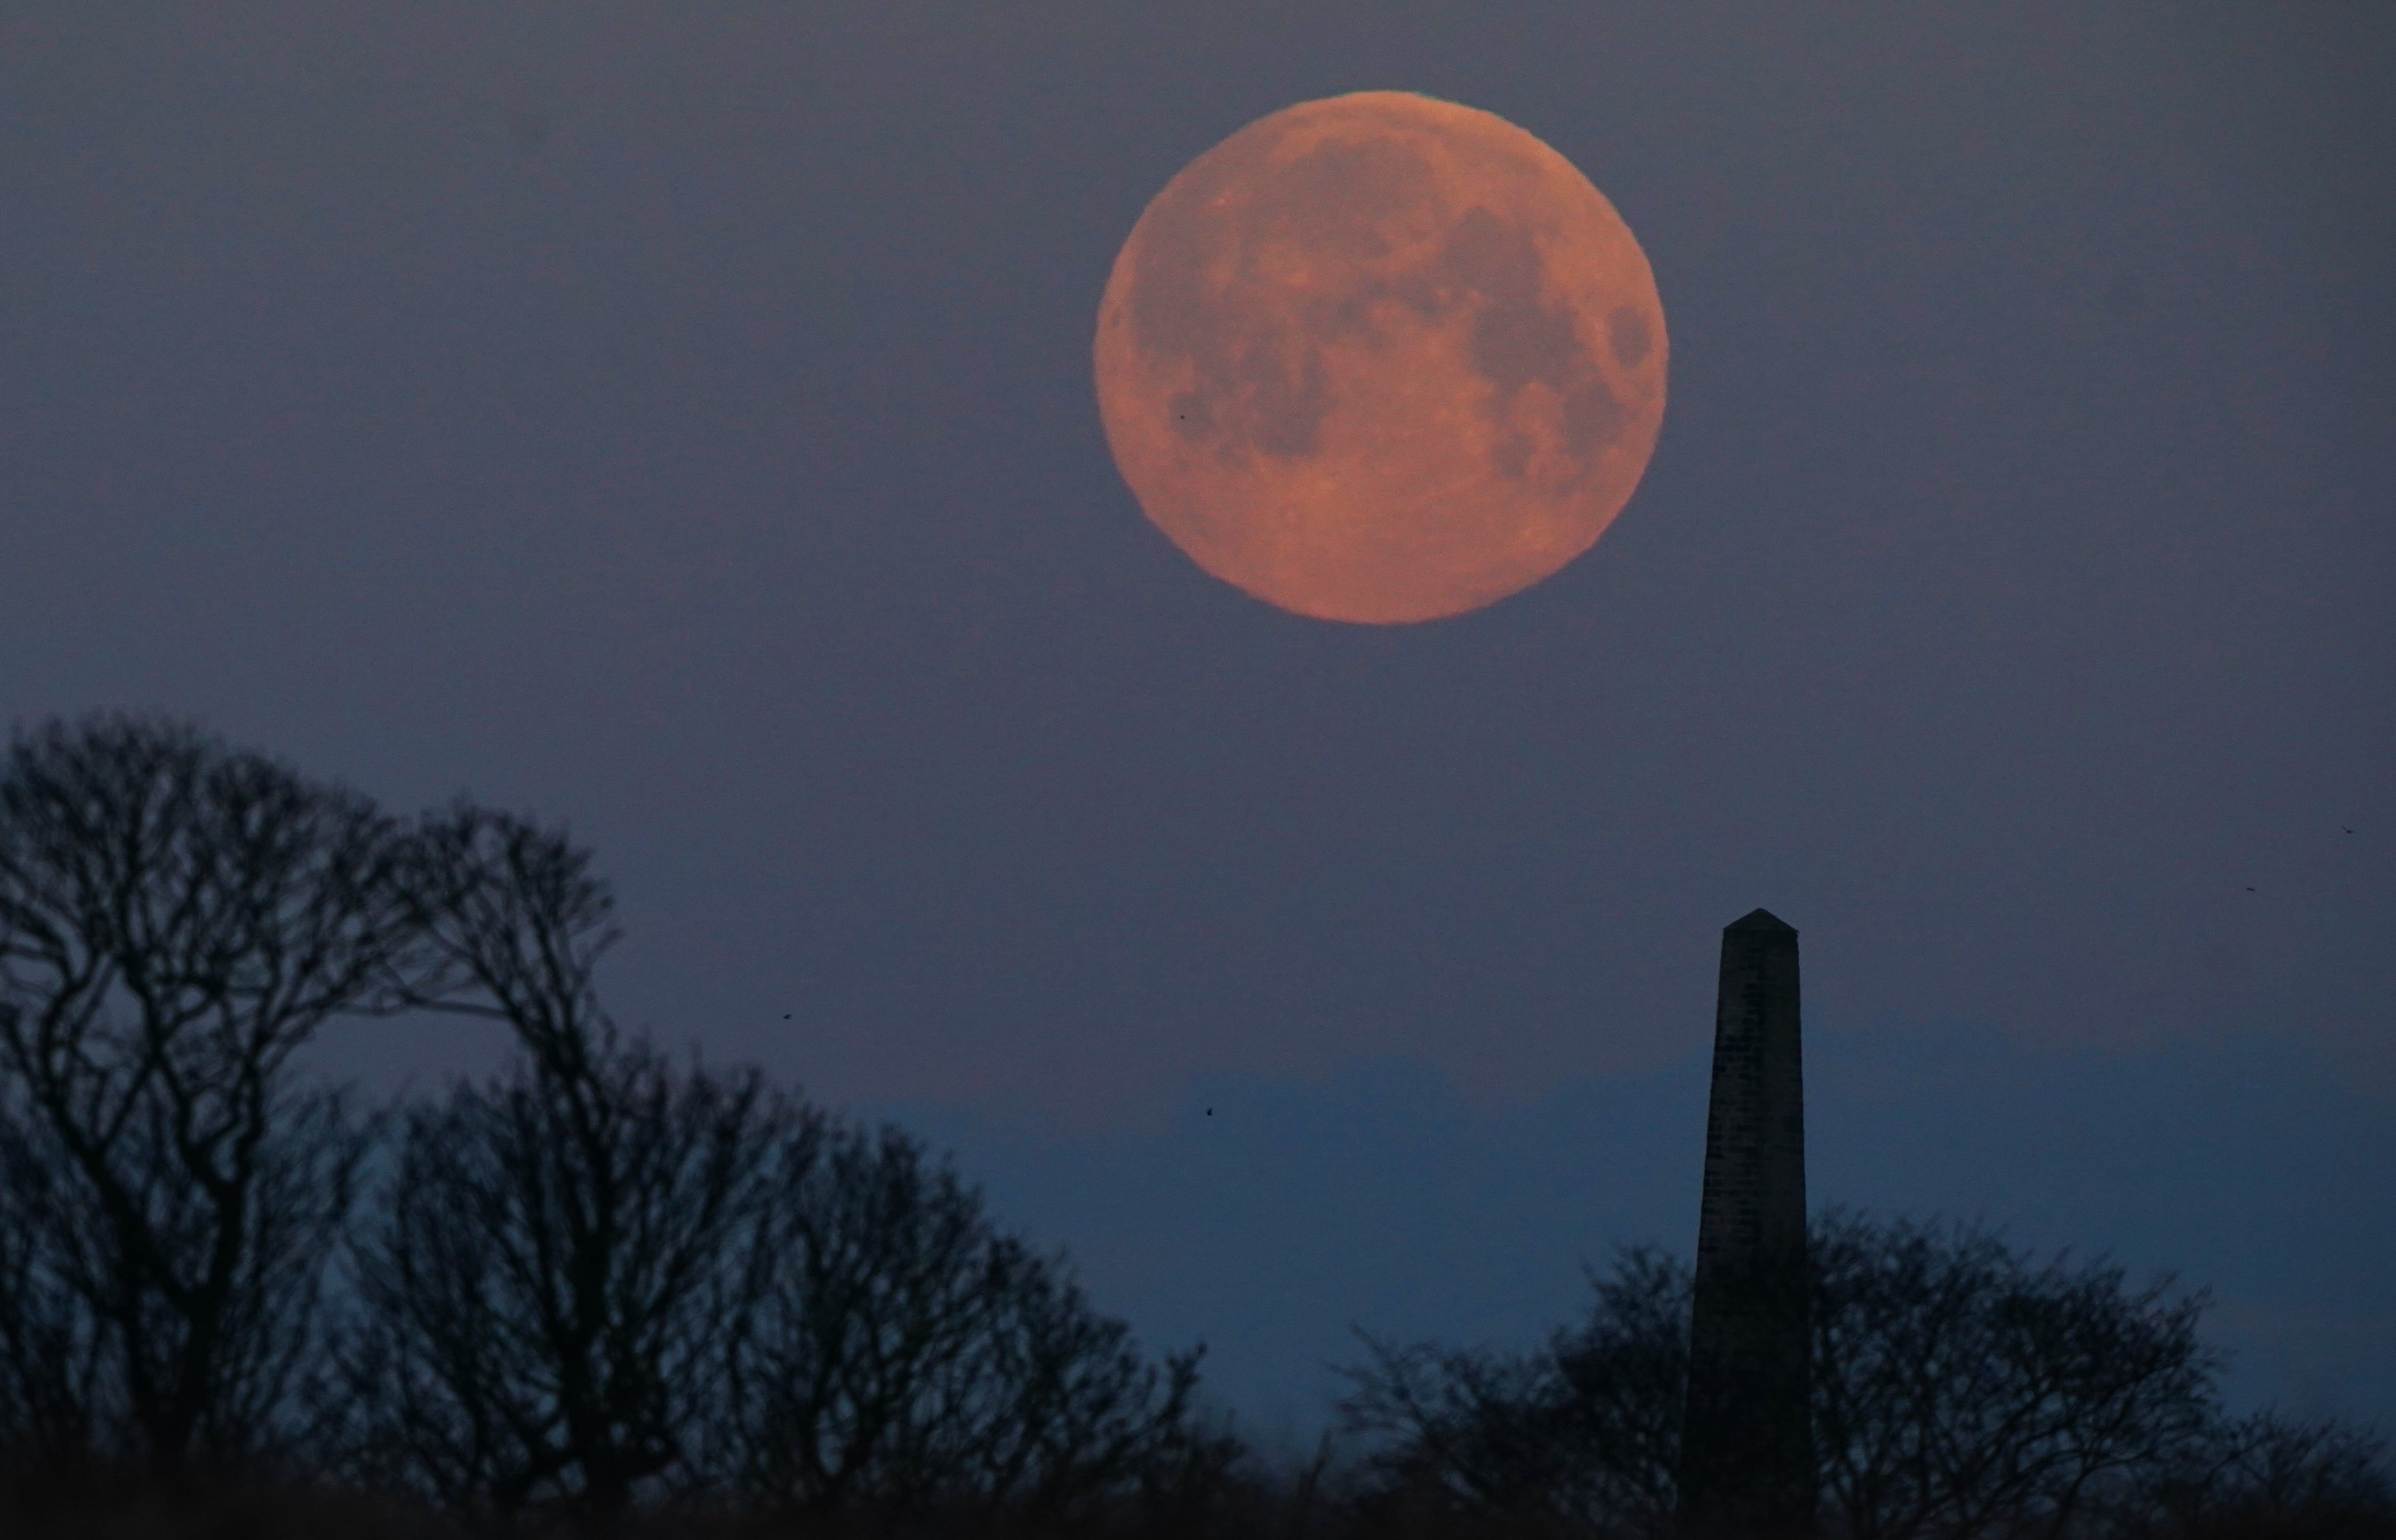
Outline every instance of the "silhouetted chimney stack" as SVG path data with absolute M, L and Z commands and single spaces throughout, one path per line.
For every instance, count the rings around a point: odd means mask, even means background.
M 1816 1497 L 1809 1416 L 1810 1355 L 1797 931 L 1759 908 L 1724 930 L 1680 1476 L 1680 1510 L 1688 1536 L 1804 1534 L 1812 1531 Z

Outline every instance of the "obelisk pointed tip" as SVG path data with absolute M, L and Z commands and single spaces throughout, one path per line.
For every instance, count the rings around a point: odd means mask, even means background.
M 1764 932 L 1795 934 L 1794 928 L 1762 908 L 1758 908 L 1724 928 L 1729 932 Z

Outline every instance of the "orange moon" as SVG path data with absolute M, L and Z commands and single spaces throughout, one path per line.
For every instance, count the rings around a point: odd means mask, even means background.
M 1621 511 L 1647 466 L 1663 417 L 1668 348 L 1662 311 L 1645 254 L 1609 201 L 1560 153 L 1492 113 L 1409 93 L 1372 91 L 1298 104 L 1257 121 L 1189 164 L 1148 206 L 1115 260 L 1101 304 L 1094 351 L 1099 412 L 1115 462 L 1150 519 L 1204 570 L 1284 610 L 1364 624 L 1419 621 L 1472 611 L 1542 580 L 1591 547 Z

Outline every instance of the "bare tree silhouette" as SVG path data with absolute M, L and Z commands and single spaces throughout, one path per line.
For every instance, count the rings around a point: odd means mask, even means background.
M 1186 1507 L 1220 1480 L 1240 1451 L 1235 1440 L 1203 1427 L 1191 1405 L 1202 1348 L 1151 1365 L 1134 1348 L 1125 1324 L 1094 1311 L 1058 1256 L 1044 1256 L 990 1224 L 979 1194 L 898 1129 L 838 1131 L 815 1163 L 785 1162 L 781 1188 L 753 1254 L 757 1321 L 733 1362 L 733 1438 L 741 1454 L 738 1488 L 772 1506 L 812 1515 L 903 1519 L 930 1512 L 1045 1522 L 1143 1499 Z
M 419 830 L 408 871 L 410 900 L 437 957 L 438 983 L 416 996 L 423 1005 L 504 1021 L 526 1050 L 513 1071 L 406 1112 L 396 1169 L 355 1255 L 365 1322 L 347 1357 L 356 1401 L 341 1435 L 353 1472 L 473 1512 L 551 1508 L 606 1520 L 627 1511 L 638 1498 L 689 1491 L 704 1479 L 707 1454 L 695 1442 L 719 1393 L 725 1345 L 746 1319 L 737 1262 L 777 1161 L 807 1161 L 822 1120 L 769 1091 L 754 1071 L 725 1077 L 674 1066 L 645 1042 L 622 1041 L 596 1001 L 592 971 L 614 937 L 611 896 L 582 849 L 524 821 L 461 805 Z
M 0 1435 L 20 1451 L 136 1460 L 158 1468 L 264 1456 L 287 1430 L 300 1382 L 317 1362 L 321 1268 L 347 1217 L 367 1137 L 339 1094 L 306 1091 L 295 1082 L 291 1055 L 332 1016 L 391 1007 L 409 929 L 395 879 L 391 824 L 364 799 L 180 725 L 99 716 L 16 737 L 0 783 Z
M 411 1109 L 379 1224 L 360 1243 L 358 1275 L 367 1320 L 350 1357 L 355 1405 L 351 1469 L 372 1484 L 409 1489 L 463 1513 L 550 1510 L 603 1520 L 623 1515 L 639 1500 L 689 1495 L 706 1486 L 710 1454 L 701 1443 L 722 1388 L 722 1354 L 745 1318 L 735 1242 L 752 1227 L 759 1174 L 807 1138 L 814 1126 L 767 1093 L 753 1073 L 725 1078 L 674 1067 L 646 1043 L 598 1045 L 570 1082 L 525 1065 L 489 1084 L 457 1086 L 443 1103 Z
M 753 1072 L 725 1078 L 674 1068 L 646 1043 L 619 1040 L 592 986 L 596 964 L 615 937 L 609 890 L 564 835 L 463 805 L 419 830 L 406 883 L 438 971 L 419 1002 L 506 1022 L 526 1048 L 513 1073 L 408 1112 L 396 1170 L 355 1256 L 365 1322 L 347 1357 L 355 1406 L 336 1438 L 353 1476 L 413 1490 L 455 1509 L 515 1514 L 546 1508 L 608 1520 L 646 1501 L 730 1497 L 837 1517 L 937 1509 L 1046 1513 L 1201 1477 L 1228 1464 L 1234 1446 L 1196 1431 L 1190 1410 L 1197 1354 L 1145 1365 L 1121 1324 L 1094 1313 L 1054 1261 L 992 1231 L 975 1194 L 899 1131 L 847 1132 L 796 1098 L 771 1095 Z
M 1596 1305 L 1582 1327 L 1556 1332 L 1540 1352 L 1520 1356 L 1422 1344 L 1398 1348 L 1360 1332 L 1371 1362 L 1343 1371 L 1355 1388 L 1341 1405 L 1344 1428 L 1381 1440 L 1365 1464 L 1372 1479 L 1362 1496 L 1366 1507 L 1459 1520 L 1500 1520 L 1541 1533 L 1661 1535 L 1673 1528 L 1692 1279 L 1687 1268 L 1651 1247 L 1618 1251 L 1611 1275 L 1590 1275 Z
M 2345 1424 L 2291 1422 L 2269 1412 L 2240 1421 L 2223 1413 L 2213 1384 L 2222 1361 L 2196 1335 L 2205 1296 L 2176 1293 L 2168 1281 L 2133 1289 L 2118 1266 L 2057 1258 L 2043 1266 L 1979 1227 L 1889 1221 L 1834 1212 L 1817 1219 L 1810 1241 L 1815 1344 L 1812 1420 L 1822 1494 L 1821 1532 L 1869 1540 L 1945 1537 L 2191 1534 L 2222 1523 L 2396 1526 L 2383 1445 Z M 1631 1249 L 1600 1280 L 1590 1321 L 1526 1355 L 1366 1343 L 1372 1361 L 1346 1372 L 1357 1388 L 1342 1405 L 1348 1428 L 1378 1436 L 1365 1504 L 1522 1522 L 1539 1533 L 1658 1536 L 1671 1533 L 1689 1282 L 1685 1268 L 1648 1250 Z
M 1835 1212 L 1817 1222 L 1811 1243 L 1817 1298 L 1815 1419 L 1825 1499 L 1857 1540 L 2001 1533 L 2075 1533 L 2082 1519 L 2119 1506 L 2138 1472 L 2167 1467 L 2197 1446 L 2221 1419 L 2212 1386 L 2221 1361 L 2197 1336 L 2205 1296 L 2176 1294 L 2168 1280 L 2133 1291 L 2123 1269 L 2096 1259 L 2075 1268 L 2060 1257 L 2042 1268 L 1981 1228 L 1873 1221 Z
M 2206 1540 L 2217 1536 L 2305 1536 L 2307 1540 L 2381 1540 L 2396 1532 L 2396 1473 L 2389 1470 L 2385 1441 L 2339 1419 L 2296 1417 L 2268 1408 L 2246 1417 L 2220 1422 L 2175 1465 L 2139 1470 L 2119 1529 L 2133 1540 Z

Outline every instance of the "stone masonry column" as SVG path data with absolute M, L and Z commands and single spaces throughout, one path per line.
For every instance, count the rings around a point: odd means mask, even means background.
M 1804 1534 L 1812 1531 L 1816 1495 L 1809 1418 L 1810 1355 L 1797 931 L 1760 908 L 1724 929 L 1680 1475 L 1680 1509 L 1684 1533 L 1691 1536 Z

